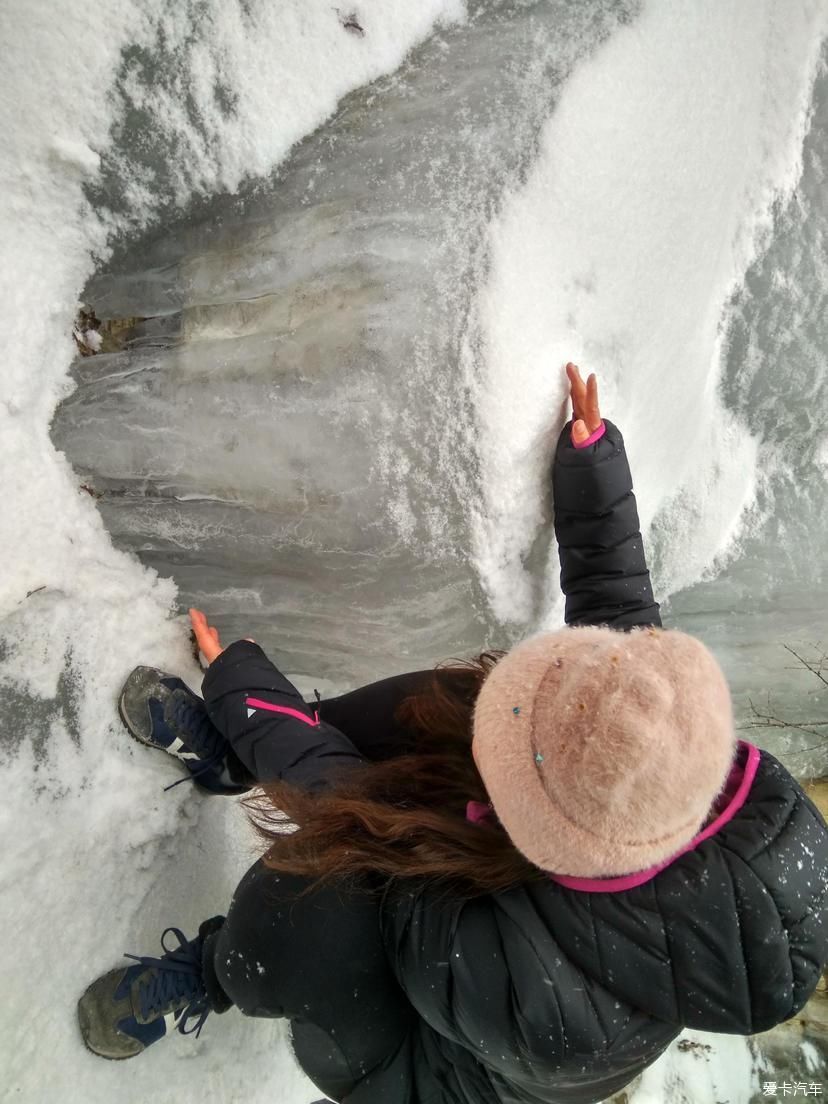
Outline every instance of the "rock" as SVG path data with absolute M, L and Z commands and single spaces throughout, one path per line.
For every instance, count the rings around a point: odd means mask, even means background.
M 139 317 L 118 318 L 102 321 L 97 317 L 94 308 L 86 307 L 79 310 L 73 329 L 73 336 L 81 356 L 91 356 L 100 353 L 108 353 L 120 351 L 134 338 L 137 327 L 147 319 Z

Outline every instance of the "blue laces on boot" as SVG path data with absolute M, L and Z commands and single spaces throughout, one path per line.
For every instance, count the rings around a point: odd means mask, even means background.
M 124 956 L 154 970 L 148 981 L 139 984 L 138 993 L 141 1016 L 145 1021 L 173 1010 L 173 1006 L 183 1000 L 188 1002 L 176 1015 L 176 1029 L 183 1035 L 195 1033 L 197 1038 L 211 1010 L 202 980 L 201 939 L 189 942 L 179 929 L 172 927 L 165 930 L 161 938 L 162 947 L 166 953 L 162 959 L 128 954 Z M 168 949 L 165 940 L 169 933 L 173 933 L 179 944 L 179 949 Z M 193 1027 L 187 1029 L 188 1022 L 195 1017 L 199 1017 Z
M 213 724 L 206 710 L 186 695 L 182 694 L 174 696 L 171 719 L 180 731 L 186 734 L 186 744 L 202 760 L 197 769 L 191 769 L 188 775 L 165 787 L 165 792 L 183 782 L 196 780 L 200 775 L 222 766 L 229 746 L 227 740 Z

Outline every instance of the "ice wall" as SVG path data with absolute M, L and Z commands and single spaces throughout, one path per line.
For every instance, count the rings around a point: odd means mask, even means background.
M 90 357 L 75 365 L 76 389 L 55 418 L 53 439 L 97 493 L 102 516 L 115 541 L 178 583 L 182 605 L 194 602 L 212 612 L 228 637 L 251 634 L 291 669 L 340 686 L 482 647 L 493 624 L 470 556 L 469 507 L 477 495 L 474 423 L 458 357 L 478 280 L 486 229 L 504 188 L 513 185 L 534 159 L 538 135 L 573 64 L 601 42 L 628 9 L 614 4 L 480 4 L 464 25 L 432 38 L 396 75 L 348 98 L 332 121 L 298 147 L 273 180 L 199 208 L 139 252 L 131 248 L 117 270 L 97 277 L 84 294 L 102 317 L 152 316 L 125 352 Z

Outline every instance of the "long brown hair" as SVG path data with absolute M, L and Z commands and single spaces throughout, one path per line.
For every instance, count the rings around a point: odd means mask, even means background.
M 474 659 L 437 667 L 423 692 L 404 700 L 395 719 L 413 738 L 413 751 L 351 770 L 325 792 L 307 792 L 283 782 L 268 783 L 244 801 L 255 827 L 268 846 L 263 862 L 271 869 L 309 879 L 303 894 L 325 883 L 348 882 L 379 892 L 397 878 L 420 878 L 441 885 L 454 895 L 469 897 L 499 892 L 544 876 L 516 849 L 494 815 L 477 825 L 465 819 L 468 800 L 487 801 L 487 792 L 471 755 L 473 706 L 485 678 L 501 654 L 487 651 Z M 286 833 L 286 821 L 301 827 Z

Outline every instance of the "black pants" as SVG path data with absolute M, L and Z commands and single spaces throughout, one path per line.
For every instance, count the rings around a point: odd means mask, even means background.
M 366 1073 L 393 1054 L 402 1044 L 416 1016 L 390 970 L 380 937 L 377 901 L 365 893 L 328 888 L 316 890 L 299 902 L 294 897 L 307 883 L 303 879 L 269 870 L 259 861 L 247 872 L 236 890 L 224 924 L 204 941 L 204 981 L 217 1012 L 234 1003 L 245 1015 L 290 1018 L 294 1054 L 310 1079 L 332 1099 L 340 1102 Z M 397 704 L 423 684 L 423 672 L 390 678 L 320 704 L 320 716 L 344 732 L 366 758 L 380 760 L 399 754 L 411 748 L 412 736 L 393 721 Z

